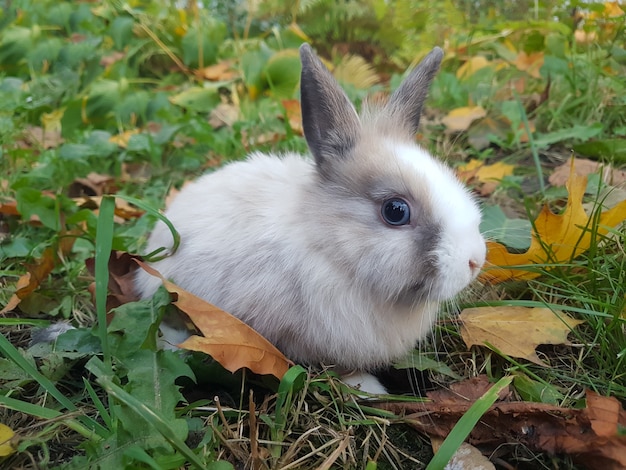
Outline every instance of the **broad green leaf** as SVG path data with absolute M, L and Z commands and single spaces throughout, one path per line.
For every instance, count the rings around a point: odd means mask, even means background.
M 252 99 L 256 99 L 260 94 L 267 84 L 263 71 L 266 66 L 267 62 L 274 52 L 263 43 L 261 43 L 259 50 L 247 50 L 242 56 L 240 62 L 244 82 L 248 90 L 249 95 Z
M 187 89 L 175 95 L 170 97 L 170 101 L 176 105 L 186 109 L 204 113 L 210 112 L 220 101 L 218 89 L 223 84 L 219 83 L 213 83 L 203 87 L 195 86 Z
M 455 379 L 460 381 L 461 377 L 450 369 L 445 363 L 438 361 L 415 349 L 414 348 L 409 355 L 394 364 L 394 368 L 399 369 L 416 369 L 420 371 L 432 370 L 433 371 Z
M 530 246 L 531 236 L 531 225 L 530 221 L 522 219 L 509 219 L 499 206 L 493 206 L 485 205 L 482 209 L 483 216 L 480 228 L 481 232 L 487 235 L 489 239 L 496 240 L 509 247 L 515 249 L 526 249 Z
M 549 133 L 545 134 L 539 134 L 536 136 L 534 141 L 536 146 L 540 148 L 549 146 L 556 143 L 573 139 L 583 142 L 597 135 L 602 132 L 604 125 L 598 122 L 591 125 L 577 125 Z
M 300 79 L 301 66 L 298 49 L 285 49 L 274 54 L 268 61 L 264 69 L 264 75 L 274 96 L 281 99 L 287 99 L 293 97 L 297 89 Z
M 528 401 L 558 405 L 563 401 L 564 397 L 555 387 L 549 384 L 533 380 L 526 375 L 516 374 L 513 381 L 513 385 L 524 401 Z
M 123 50 L 129 43 L 133 36 L 133 31 L 134 21 L 131 17 L 117 16 L 112 22 L 109 28 L 108 32 L 112 39 L 117 50 Z
M 226 36 L 226 27 L 224 23 L 212 18 L 205 19 L 199 28 L 190 28 L 181 41 L 182 55 L 183 62 L 189 67 L 197 69 L 200 65 L 205 66 L 215 63 L 219 46 L 224 40 Z
M 60 228 L 59 214 L 57 210 L 57 203 L 55 198 L 43 194 L 38 190 L 25 187 L 18 190 L 16 196 L 18 210 L 24 220 L 28 220 L 34 216 L 38 217 L 43 225 L 58 232 Z
M 606 139 L 586 142 L 574 145 L 574 150 L 584 155 L 599 158 L 605 158 L 618 163 L 626 162 L 626 139 Z

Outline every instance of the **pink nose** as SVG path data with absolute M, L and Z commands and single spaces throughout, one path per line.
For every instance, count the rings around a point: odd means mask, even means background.
M 473 273 L 474 273 L 479 270 L 482 266 L 482 263 L 477 261 L 473 259 L 470 259 L 469 262 L 469 267 L 472 272 Z

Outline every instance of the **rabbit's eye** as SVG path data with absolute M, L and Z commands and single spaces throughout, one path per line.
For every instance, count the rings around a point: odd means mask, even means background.
M 410 209 L 408 203 L 402 199 L 398 198 L 394 198 L 387 200 L 383 203 L 381 212 L 384 220 L 387 224 L 394 226 L 399 226 L 408 224 L 410 221 Z

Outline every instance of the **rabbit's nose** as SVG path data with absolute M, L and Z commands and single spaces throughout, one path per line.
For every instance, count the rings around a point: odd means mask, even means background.
M 482 268 L 483 262 L 471 258 L 469 261 L 469 265 L 470 271 L 474 274 L 475 274 Z

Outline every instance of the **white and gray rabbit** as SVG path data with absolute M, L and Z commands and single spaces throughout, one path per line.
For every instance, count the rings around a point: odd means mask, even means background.
M 479 230 L 480 212 L 475 201 L 450 170 L 414 142 L 427 91 L 442 59 L 442 50 L 436 47 L 409 75 L 385 104 L 366 103 L 360 117 L 334 78 L 306 43 L 300 50 L 302 64 L 301 101 L 304 133 L 313 159 L 294 154 L 277 155 L 254 153 L 244 161 L 232 163 L 185 186 L 165 213 L 181 235 L 181 245 L 173 255 L 154 264 L 156 269 L 185 289 L 240 318 L 263 335 L 292 360 L 306 364 L 335 366 L 340 372 L 357 371 L 350 381 L 375 394 L 385 390 L 365 373 L 404 356 L 432 329 L 440 302 L 453 298 L 475 278 L 485 260 L 485 242 Z M 172 246 L 171 233 L 161 221 L 150 236 L 148 250 Z M 139 270 L 135 286 L 142 297 L 151 296 L 161 280 Z M 179 342 L 189 333 L 184 332 L 170 341 Z

